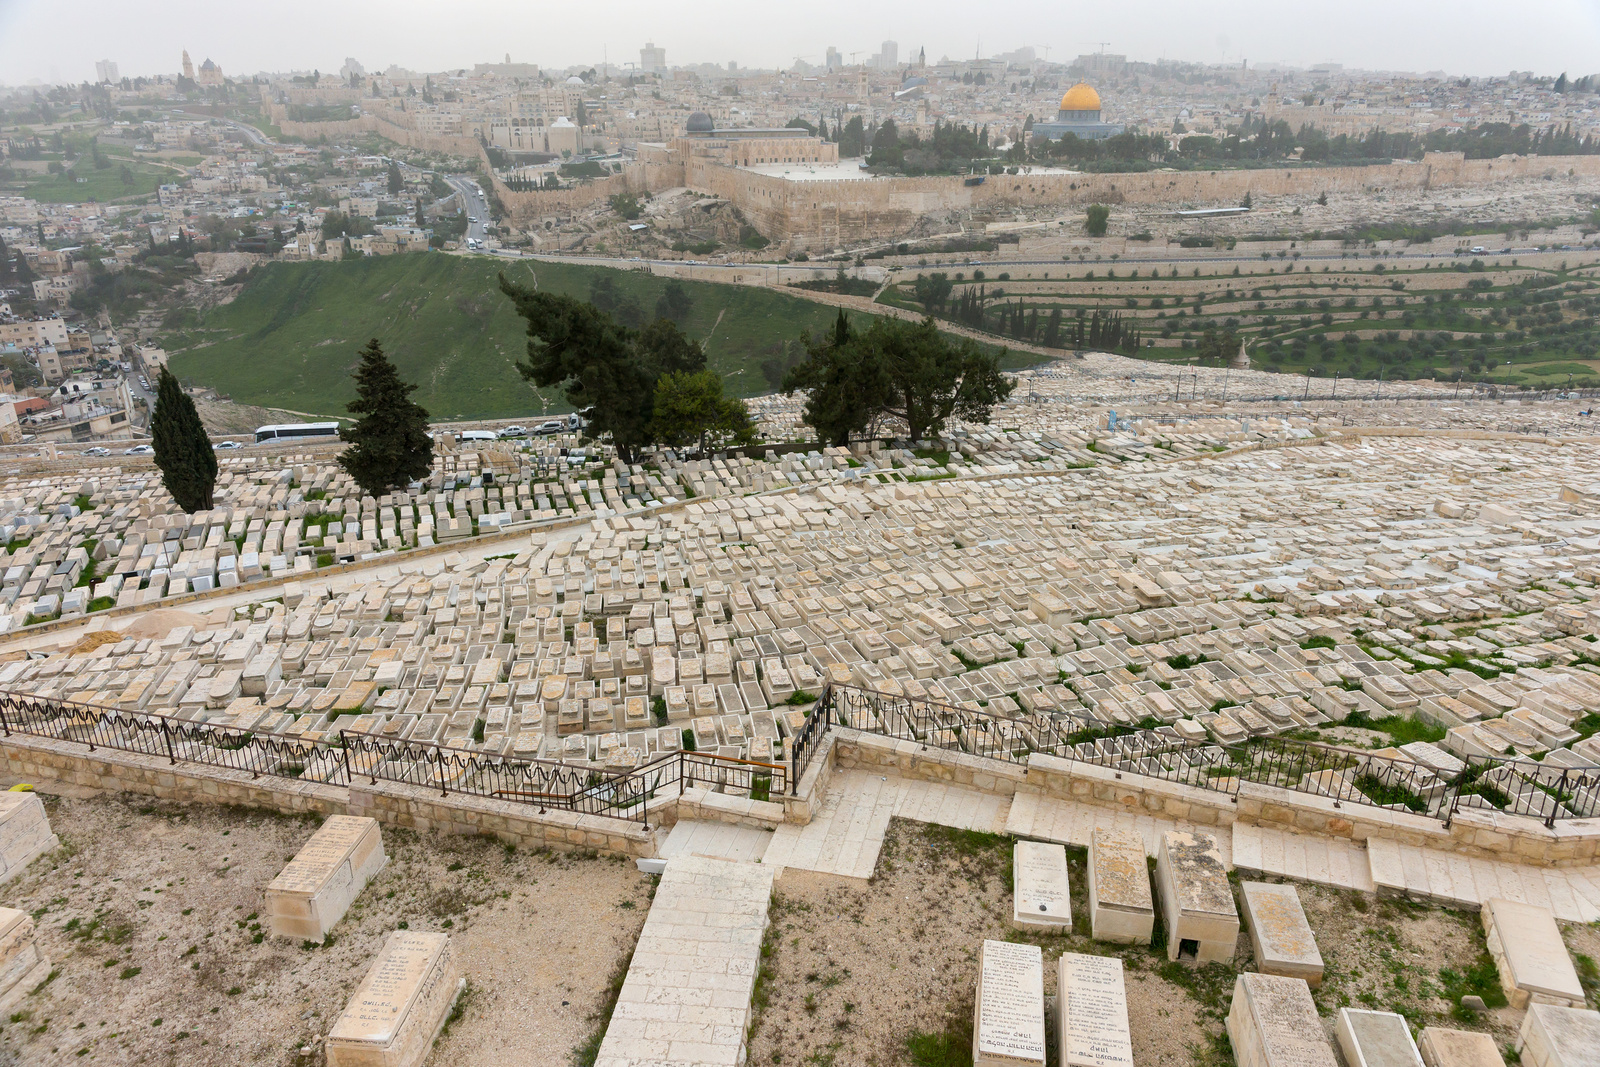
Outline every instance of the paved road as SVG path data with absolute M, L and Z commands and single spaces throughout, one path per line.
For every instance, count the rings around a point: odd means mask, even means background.
M 467 216 L 478 220 L 469 224 L 464 237 L 481 241 L 487 236 L 486 226 L 492 224 L 488 202 L 476 181 L 466 176 L 454 175 L 445 175 L 443 179 L 459 193 L 463 201 Z

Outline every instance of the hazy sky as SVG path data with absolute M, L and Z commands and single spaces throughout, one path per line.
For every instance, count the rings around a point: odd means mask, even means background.
M 944 0 L 785 3 L 768 0 L 591 0 L 583 3 L 473 0 L 271 0 L 262 4 L 185 0 L 130 3 L 125 0 L 0 0 L 0 83 L 93 79 L 95 59 L 112 58 L 125 76 L 177 72 L 184 47 L 197 65 L 210 56 L 230 75 L 293 69 L 337 70 L 347 55 L 376 70 L 393 63 L 431 72 L 505 57 L 558 69 L 576 63 L 635 60 L 647 38 L 667 50 L 668 63 L 737 62 L 750 66 L 789 66 L 798 54 L 818 63 L 828 45 L 866 56 L 887 39 L 898 40 L 902 61 L 924 46 L 930 58 L 994 54 L 1029 44 L 1057 59 L 1106 47 L 1139 60 L 1333 62 L 1374 69 L 1501 75 L 1512 69 L 1578 75 L 1600 72 L 1600 0 L 1447 0 L 1345 0 L 1335 4 L 1295 0 L 1105 0 L 1101 3 Z

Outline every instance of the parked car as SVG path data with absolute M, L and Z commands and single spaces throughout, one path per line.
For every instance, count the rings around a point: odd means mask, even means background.
M 565 429 L 565 424 L 560 420 L 550 420 L 542 423 L 538 428 L 536 432 L 541 435 L 548 435 L 560 433 Z
M 527 436 L 528 432 L 526 428 L 520 425 L 512 425 L 501 429 L 497 435 L 503 439 Z
M 128 448 L 123 451 L 123 455 L 148 455 L 153 454 L 153 446 L 141 444 Z
M 94 446 L 85 450 L 85 455 L 94 456 L 108 456 L 112 454 L 109 449 L 99 446 Z
M 212 447 L 217 450 L 230 450 L 243 448 L 239 442 L 230 440 L 218 442 Z

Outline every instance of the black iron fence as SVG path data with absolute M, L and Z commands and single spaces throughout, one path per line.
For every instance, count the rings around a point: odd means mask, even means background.
M 256 778 L 264 776 L 348 785 L 361 778 L 438 789 L 442 793 L 500 799 L 537 806 L 540 811 L 559 810 L 643 823 L 648 828 L 650 803 L 698 787 L 764 801 L 791 792 L 791 765 L 759 762 L 700 752 L 672 752 L 633 767 L 604 767 L 516 757 L 345 730 L 315 738 L 265 733 L 110 707 L 0 692 L 0 731 L 86 744 L 91 752 L 102 748 L 245 772 Z
M 1262 736 L 1226 746 L 1210 739 L 1185 736 L 1170 726 L 1147 728 L 1120 726 L 1073 714 L 1034 712 L 1005 715 L 846 686 L 829 686 L 796 741 L 795 777 L 801 773 L 799 737 L 814 745 L 829 724 L 936 747 L 1020 764 L 1037 752 L 1111 770 L 1236 796 L 1245 782 L 1330 798 L 1336 805 L 1355 804 L 1413 812 L 1449 822 L 1461 810 L 1475 808 L 1537 819 L 1552 827 L 1557 820 L 1600 817 L 1600 767 L 1571 767 L 1521 758 L 1440 755 L 1433 763 L 1279 736 Z

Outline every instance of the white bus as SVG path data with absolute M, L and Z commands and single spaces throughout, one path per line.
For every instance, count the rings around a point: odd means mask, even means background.
M 338 438 L 339 422 L 320 422 L 318 423 L 283 424 L 260 426 L 255 432 L 256 443 L 278 440 L 308 438 Z

